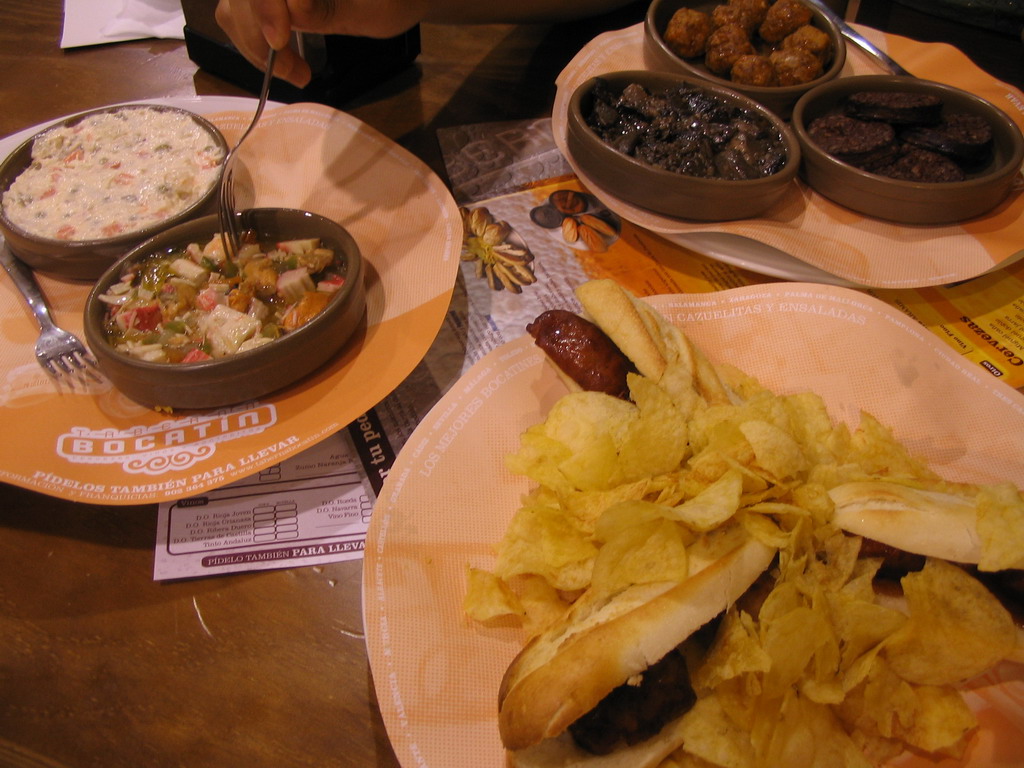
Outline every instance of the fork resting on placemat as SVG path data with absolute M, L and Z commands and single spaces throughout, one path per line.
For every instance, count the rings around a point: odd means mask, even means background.
M 102 381 L 95 359 L 84 344 L 74 335 L 56 325 L 51 318 L 49 307 L 31 270 L 14 257 L 4 242 L 0 247 L 0 262 L 26 301 L 41 330 L 35 346 L 35 356 L 42 367 L 59 385 L 65 385 L 73 390 L 77 384 L 84 389 L 90 381 L 98 383 Z

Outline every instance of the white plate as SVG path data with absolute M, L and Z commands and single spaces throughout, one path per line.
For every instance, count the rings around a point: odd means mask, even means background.
M 382 717 L 401 765 L 475 768 L 505 765 L 497 728 L 497 692 L 501 677 L 524 640 L 514 628 L 485 628 L 471 623 L 462 612 L 466 566 L 493 569 L 495 547 L 530 483 L 506 470 L 504 457 L 518 448 L 521 432 L 542 420 L 566 388 L 527 335 L 498 348 L 481 360 L 440 400 L 404 445 L 380 493 L 367 536 L 363 576 L 363 611 L 368 653 Z M 777 282 L 707 294 L 654 296 L 649 301 L 682 326 L 714 362 L 731 361 L 780 394 L 811 390 L 822 395 L 833 418 L 855 426 L 862 407 L 893 428 L 897 438 L 949 480 L 1024 484 L 1024 461 L 1018 439 L 1024 432 L 1024 396 L 999 381 L 964 365 L 955 352 L 904 315 L 879 300 L 842 287 Z M 964 763 L 942 762 L 943 766 L 1011 766 L 1024 751 L 1024 666 L 998 670 L 973 683 L 967 699 L 983 726 Z M 924 768 L 935 764 L 911 757 L 897 763 L 905 768 Z

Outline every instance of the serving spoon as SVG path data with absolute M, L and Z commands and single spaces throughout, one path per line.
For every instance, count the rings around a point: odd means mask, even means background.
M 807 0 L 808 3 L 816 7 L 839 29 L 842 35 L 859 47 L 895 75 L 914 76 L 887 54 L 849 25 L 846 21 L 820 0 Z

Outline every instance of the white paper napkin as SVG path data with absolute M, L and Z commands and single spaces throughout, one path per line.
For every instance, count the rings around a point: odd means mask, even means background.
M 68 48 L 155 37 L 164 38 L 183 39 L 183 29 L 185 22 L 180 0 L 64 0 L 64 21 L 61 48 Z

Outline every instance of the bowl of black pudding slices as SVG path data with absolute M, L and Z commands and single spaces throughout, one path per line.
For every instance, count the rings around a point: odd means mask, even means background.
M 1024 162 L 1024 136 L 1007 114 L 989 101 L 952 86 L 906 76 L 866 75 L 837 79 L 808 91 L 795 105 L 791 125 L 802 147 L 802 178 L 819 194 L 849 209 L 868 216 L 905 224 L 937 225 L 957 222 L 985 215 L 1005 202 L 1012 193 Z

